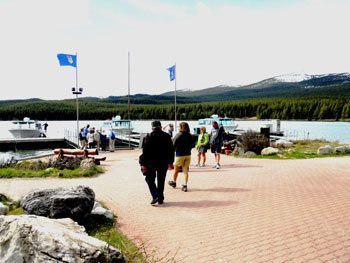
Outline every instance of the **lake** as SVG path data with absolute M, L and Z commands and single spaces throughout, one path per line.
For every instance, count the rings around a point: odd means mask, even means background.
M 337 141 L 345 143 L 350 143 L 350 122 L 332 122 L 310 121 L 281 121 L 281 130 L 285 132 L 285 137 L 292 139 L 323 139 L 331 141 Z M 76 121 L 47 121 L 48 127 L 47 136 L 53 138 L 60 138 L 72 136 L 76 131 Z M 273 124 L 273 130 L 276 130 L 276 121 L 272 120 L 267 120 L 251 121 L 246 120 L 242 121 L 235 121 L 238 125 L 238 129 L 246 130 L 250 129 L 258 131 L 263 124 Z M 137 120 L 132 122 L 135 132 L 149 132 L 151 129 L 151 120 Z M 12 138 L 11 134 L 8 131 L 9 128 L 14 126 L 11 121 L 0 121 L 0 138 Z M 100 127 L 103 121 L 83 121 L 85 120 L 79 122 L 79 126 L 82 127 L 88 124 L 92 127 Z M 188 121 L 191 128 L 196 126 L 197 121 Z M 171 121 L 162 121 L 163 126 L 171 122 L 175 123 Z M 22 156 L 27 156 L 31 153 L 25 152 Z M 18 156 L 18 153 L 14 154 Z
M 285 132 L 286 137 L 301 139 L 307 139 L 307 135 L 309 139 L 323 139 L 331 141 L 350 142 L 350 122 L 330 122 L 308 121 L 281 121 L 281 130 Z M 53 138 L 61 138 L 68 135 L 68 133 L 73 134 L 76 130 L 76 121 L 47 121 L 48 125 L 48 129 L 47 136 Z M 250 129 L 258 131 L 263 124 L 273 124 L 273 129 L 276 129 L 276 121 L 271 120 L 247 121 L 235 121 L 238 125 L 238 129 L 246 130 Z M 149 132 L 151 129 L 151 120 L 137 120 L 132 122 L 135 132 Z M 0 138 L 12 138 L 12 137 L 8 130 L 13 125 L 11 121 L 0 121 Z M 89 123 L 91 127 L 100 127 L 103 121 L 83 121 L 78 122 L 80 127 L 86 126 Z M 196 121 L 187 121 L 192 129 L 192 127 L 196 126 Z M 161 121 L 164 126 L 172 121 Z

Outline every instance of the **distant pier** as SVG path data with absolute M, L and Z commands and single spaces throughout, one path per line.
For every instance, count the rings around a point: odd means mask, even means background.
M 13 151 L 15 152 L 19 150 L 33 150 L 46 149 L 65 148 L 69 148 L 73 149 L 79 147 L 75 143 L 70 141 L 65 138 L 20 138 L 14 139 L 16 138 L 11 138 L 9 139 L 0 139 L 0 151 L 2 152 Z

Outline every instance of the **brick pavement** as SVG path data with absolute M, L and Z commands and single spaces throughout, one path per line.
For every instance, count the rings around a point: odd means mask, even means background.
M 70 186 L 82 184 L 91 186 L 96 193 L 98 199 L 104 202 L 117 214 L 120 227 L 125 234 L 137 242 L 145 242 L 148 252 L 155 250 L 158 257 L 168 254 L 167 260 L 175 254 L 176 262 L 350 262 L 350 165 L 349 158 L 335 158 L 303 160 L 272 160 L 238 159 L 226 156 L 222 157 L 222 169 L 216 170 L 210 167 L 200 168 L 190 167 L 189 192 L 185 193 L 179 189 L 166 188 L 164 206 L 154 207 L 149 205 L 150 197 L 144 178 L 139 171 L 138 160 L 139 150 L 108 153 L 108 161 L 104 164 L 108 172 L 95 178 L 71 179 L 0 179 L 0 191 L 16 199 L 33 188 L 39 189 L 60 186 Z M 209 154 L 208 165 L 213 164 L 213 157 Z M 181 185 L 182 178 L 180 173 L 178 185 Z

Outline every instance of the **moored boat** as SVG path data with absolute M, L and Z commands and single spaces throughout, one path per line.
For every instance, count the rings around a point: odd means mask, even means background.
M 13 121 L 12 123 L 18 126 L 15 128 L 9 129 L 9 132 L 16 138 L 33 138 L 46 137 L 44 132 L 43 132 L 41 123 L 38 122 L 27 117 L 26 117 L 21 121 Z
M 130 135 L 134 129 L 130 120 L 124 120 L 118 115 L 114 117 L 113 116 L 112 120 L 108 120 L 104 121 L 101 128 L 104 130 L 111 130 L 117 134 L 126 135 Z
M 194 126 L 194 134 L 199 134 L 200 132 L 200 127 L 206 127 L 207 131 L 210 131 L 212 128 L 212 124 L 215 120 L 219 125 L 221 125 L 224 127 L 225 131 L 229 133 L 233 133 L 238 126 L 238 124 L 235 124 L 233 118 L 225 117 L 220 117 L 217 115 L 213 115 L 209 118 L 207 118 L 199 119 L 195 128 Z

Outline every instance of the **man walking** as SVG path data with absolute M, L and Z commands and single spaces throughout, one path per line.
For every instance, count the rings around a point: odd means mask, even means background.
M 142 172 L 145 176 L 145 179 L 148 185 L 152 198 L 151 205 L 159 204 L 159 205 L 163 204 L 164 198 L 164 186 L 167 169 L 173 167 L 174 155 L 174 150 L 170 135 L 162 131 L 161 125 L 160 121 L 152 121 L 152 132 L 145 137 L 143 143 L 143 150 L 142 154 L 139 159 L 139 164 L 140 162 Z M 154 183 L 157 177 L 157 185 Z

